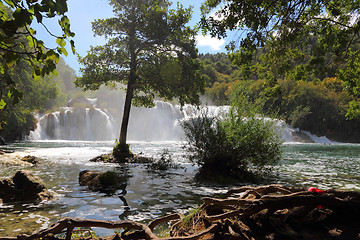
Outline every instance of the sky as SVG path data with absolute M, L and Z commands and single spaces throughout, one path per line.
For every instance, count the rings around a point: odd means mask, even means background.
M 91 45 L 92 46 L 104 45 L 107 41 L 101 37 L 94 37 L 91 27 L 91 22 L 97 19 L 105 19 L 113 16 L 112 7 L 109 5 L 108 0 L 68 0 L 68 11 L 67 15 L 70 21 L 71 29 L 75 34 L 74 40 L 77 53 L 81 56 L 85 56 Z M 231 36 L 225 39 L 212 38 L 209 36 L 202 36 L 201 33 L 196 37 L 199 53 L 211 53 L 226 52 L 225 47 L 226 43 L 231 40 Z M 193 17 L 190 23 L 191 27 L 200 21 L 200 6 L 203 1 L 191 0 L 180 0 L 180 2 L 184 7 L 193 6 Z M 56 47 L 56 39 L 52 37 L 40 26 L 35 24 L 36 25 L 31 26 L 37 30 L 37 37 L 45 42 L 46 46 L 51 48 Z M 67 57 L 62 56 L 68 65 L 74 69 L 79 74 L 80 74 L 79 70 L 81 66 L 78 62 L 76 56 L 72 54 L 71 50 L 68 50 L 69 54 Z M 49 29 L 54 33 L 60 35 L 60 29 L 56 19 L 50 19 L 44 22 Z

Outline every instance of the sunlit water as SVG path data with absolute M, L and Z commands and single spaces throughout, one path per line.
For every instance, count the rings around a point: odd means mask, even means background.
M 191 208 L 201 204 L 201 198 L 205 196 L 214 196 L 227 190 L 230 186 L 219 186 L 194 182 L 194 177 L 197 167 L 188 162 L 183 153 L 181 142 L 134 142 L 130 144 L 134 153 L 152 157 L 159 157 L 164 149 L 168 149 L 175 161 L 183 167 L 163 172 L 149 171 L 145 165 L 137 164 L 120 165 L 88 162 L 91 158 L 103 153 L 111 152 L 114 142 L 51 141 L 17 143 L 7 147 L 17 151 L 25 151 L 43 160 L 38 166 L 28 167 L 34 174 L 42 178 L 49 189 L 56 194 L 55 200 L 37 205 L 0 205 L 0 236 L 15 236 L 21 233 L 30 233 L 34 230 L 47 227 L 64 217 L 71 217 L 110 220 L 131 220 L 147 222 L 157 217 L 176 212 L 184 213 Z M 276 168 L 277 172 L 267 183 L 278 183 L 295 186 L 313 186 L 325 189 L 334 188 L 360 190 L 360 145 L 338 144 L 327 145 L 319 144 L 290 144 L 284 146 L 284 157 Z M 78 179 L 79 171 L 86 170 L 114 170 L 129 177 L 125 197 L 127 205 L 119 198 L 121 190 L 113 195 L 90 191 L 85 187 L 79 186 Z M 25 167 L 0 167 L 0 177 L 10 177 L 18 170 Z M 114 231 L 102 229 L 94 229 L 101 236 L 110 235 Z

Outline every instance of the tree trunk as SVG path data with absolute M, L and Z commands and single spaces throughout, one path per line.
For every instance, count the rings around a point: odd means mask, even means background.
M 122 162 L 126 162 L 129 157 L 133 157 L 133 155 L 130 150 L 128 145 L 127 144 L 127 132 L 130 114 L 131 104 L 133 96 L 133 87 L 132 87 L 134 80 L 134 78 L 132 78 L 133 73 L 130 73 L 129 78 L 127 89 L 125 102 L 124 107 L 123 116 L 121 126 L 120 135 L 118 144 L 114 147 L 113 151 L 113 155 L 117 162 L 122 163 Z
M 127 89 L 125 102 L 124 106 L 123 115 L 121 126 L 119 141 L 119 144 L 122 145 L 126 145 L 127 139 L 127 132 L 129 120 L 130 112 L 131 108 L 131 104 L 133 95 L 133 90 L 131 81 L 129 81 L 128 84 Z
M 133 87 L 136 82 L 137 78 L 137 56 L 135 51 L 136 47 L 133 40 L 136 39 L 135 32 L 136 30 L 134 26 L 130 30 L 129 35 L 130 41 L 129 45 L 130 59 L 129 73 L 128 80 L 126 96 L 124 107 L 123 115 L 120 132 L 119 140 L 118 144 L 114 147 L 113 154 L 115 158 L 118 162 L 125 162 L 127 158 L 132 157 L 133 155 L 130 150 L 127 144 L 127 132 L 130 114 L 131 104 L 133 96 Z

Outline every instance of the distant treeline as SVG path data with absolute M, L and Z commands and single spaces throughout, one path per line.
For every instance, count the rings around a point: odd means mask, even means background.
M 274 60 L 272 66 L 265 48 L 256 56 L 256 63 L 243 69 L 231 63 L 227 55 L 223 53 L 213 54 L 203 54 L 199 56 L 204 65 L 202 74 L 206 81 L 206 89 L 205 94 L 209 104 L 221 105 L 230 104 L 232 98 L 240 94 L 244 94 L 250 97 L 253 101 L 262 99 L 264 103 L 264 113 L 271 113 L 286 121 L 290 125 L 310 132 L 319 136 L 326 136 L 334 141 L 349 142 L 360 142 L 360 119 L 349 120 L 346 116 L 350 101 L 359 100 L 355 97 L 340 78 L 338 73 L 341 66 L 325 59 L 320 60 L 318 65 L 314 64 L 310 67 L 302 63 L 301 59 L 311 58 L 311 44 L 303 48 L 301 58 L 287 58 L 285 75 L 278 74 L 275 85 L 269 81 L 269 72 L 280 71 L 284 66 L 283 62 L 277 66 L 278 62 Z M 351 47 L 360 50 L 360 42 Z

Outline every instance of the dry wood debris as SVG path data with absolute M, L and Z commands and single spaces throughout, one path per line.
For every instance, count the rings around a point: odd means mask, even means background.
M 172 240 L 223 239 L 244 239 L 248 240 L 267 239 L 360 239 L 360 192 L 336 190 L 331 189 L 324 192 L 311 192 L 304 188 L 287 187 L 280 185 L 269 185 L 256 187 L 246 186 L 230 190 L 220 198 L 203 198 L 204 202 L 198 209 L 188 216 L 183 216 L 177 213 L 156 219 L 147 225 L 131 221 L 116 221 L 84 220 L 72 218 L 65 218 L 49 228 L 35 232 L 31 235 L 20 235 L 14 238 L 6 237 L 0 240 L 13 240 L 52 239 L 56 239 L 56 234 L 66 230 L 66 240 L 71 240 L 71 233 L 75 227 L 99 227 L 113 229 L 121 229 L 125 231 L 106 239 L 145 239 L 149 240 L 162 239 Z M 162 223 L 173 221 L 169 238 L 158 238 L 154 233 L 155 227 Z

